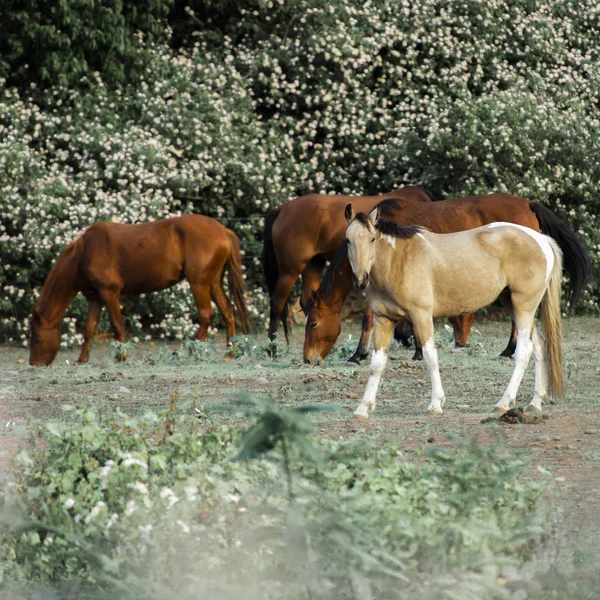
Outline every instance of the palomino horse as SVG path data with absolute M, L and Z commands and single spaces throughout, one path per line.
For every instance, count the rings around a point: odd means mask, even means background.
M 350 200 L 359 210 L 369 211 L 377 204 L 388 197 L 413 203 L 431 203 L 431 197 L 422 187 L 406 187 L 384 195 L 359 197 L 313 194 L 296 198 L 270 211 L 265 217 L 263 263 L 265 278 L 270 299 L 270 317 L 268 335 L 270 339 L 274 339 L 280 318 L 282 322 L 287 342 L 289 339 L 289 307 L 288 302 L 291 291 L 301 273 L 302 279 L 301 307 L 305 310 L 311 291 L 318 288 L 326 261 L 332 259 L 336 250 L 344 238 L 346 223 L 344 219 L 344 208 Z
M 496 407 L 499 412 L 506 412 L 516 401 L 516 394 L 532 353 L 535 358 L 535 391 L 528 408 L 539 412 L 549 394 L 560 400 L 564 395 L 564 376 L 562 358 L 561 294 L 562 252 L 554 240 L 527 227 L 501 222 L 454 234 L 434 234 L 418 226 L 403 227 L 389 221 L 379 220 L 376 208 L 368 215 L 360 212 L 355 216 L 349 204 L 345 212 L 349 223 L 346 235 L 349 261 L 358 287 L 366 290 L 367 300 L 374 313 L 374 347 L 365 394 L 354 415 L 364 419 L 374 410 L 377 388 L 387 360 L 387 353 L 395 323 L 404 318 L 411 322 L 431 377 L 432 397 L 428 410 L 429 414 L 442 414 L 445 397 L 441 382 L 434 333 L 433 318 L 475 311 L 489 304 L 507 288 L 517 331 L 514 371 L 507 388 Z M 542 336 L 534 321 L 535 311 L 541 303 Z
M 120 310 L 120 294 L 142 294 L 169 288 L 184 279 L 188 280 L 199 314 L 198 339 L 204 340 L 215 310 L 211 307 L 211 297 L 217 305 L 226 323 L 228 339 L 235 335 L 235 324 L 233 307 L 222 288 L 223 270 L 228 269 L 229 290 L 233 296 L 243 330 L 247 332 L 249 328 L 248 312 L 244 301 L 245 287 L 238 239 L 235 233 L 208 217 L 197 215 L 189 215 L 140 224 L 98 223 L 91 226 L 77 239 L 65 248 L 49 275 L 31 317 L 31 340 L 30 365 L 49 365 L 54 359 L 60 346 L 60 324 L 65 311 L 78 292 L 82 292 L 89 304 L 83 344 L 78 362 L 87 362 L 103 304 L 107 309 L 116 340 L 125 342 L 125 333 Z
M 403 226 L 415 224 L 423 226 L 435 233 L 451 233 L 474 228 L 498 221 L 503 221 L 529 227 L 554 238 L 565 254 L 565 266 L 570 278 L 569 302 L 571 307 L 576 305 L 591 276 L 592 268 L 590 259 L 584 245 L 565 223 L 554 215 L 549 209 L 538 203 L 506 194 L 492 194 L 485 196 L 474 196 L 420 205 L 395 205 L 392 200 L 380 203 L 380 214 L 382 218 Z M 321 364 L 333 346 L 341 330 L 340 312 L 345 299 L 353 286 L 351 269 L 348 261 L 346 244 L 342 244 L 327 271 L 320 286 L 308 306 L 304 350 L 304 358 L 306 363 Z M 355 355 L 361 359 L 367 356 L 372 324 L 364 319 L 360 343 Z M 462 315 L 466 322 L 453 322 L 457 342 L 467 338 L 473 315 Z M 516 339 L 513 325 L 511 340 L 501 356 L 513 356 Z M 466 334 L 460 330 L 461 324 L 467 328 Z M 417 342 L 417 351 L 415 358 L 419 357 L 420 349 Z

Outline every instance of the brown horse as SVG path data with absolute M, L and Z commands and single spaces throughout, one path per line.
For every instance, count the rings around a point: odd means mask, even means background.
M 504 221 L 525 226 L 553 237 L 564 252 L 566 247 L 573 247 L 572 251 L 565 254 L 565 266 L 570 278 L 569 302 L 571 307 L 576 305 L 591 276 L 592 269 L 589 257 L 583 244 L 564 222 L 556 217 L 549 209 L 535 202 L 505 194 L 491 194 L 486 196 L 474 196 L 421 205 L 394 205 L 393 201 L 384 201 L 380 206 L 382 218 L 404 226 L 415 224 L 423 226 L 435 233 L 450 233 L 470 229 L 498 221 Z M 344 301 L 353 286 L 351 269 L 347 258 L 346 247 L 342 244 L 326 273 L 317 292 L 313 296 L 308 308 L 305 334 L 304 359 L 307 363 L 320 364 L 333 347 L 341 329 L 340 313 Z M 367 356 L 372 323 L 365 320 L 359 346 L 355 355 L 361 359 Z M 453 321 L 456 341 L 462 338 L 466 341 L 461 325 L 470 327 L 475 314 L 462 316 L 466 321 Z M 516 342 L 514 328 L 511 340 L 501 356 L 512 356 Z
M 40 297 L 32 312 L 30 365 L 49 365 L 54 359 L 60 346 L 60 323 L 67 308 L 78 292 L 82 292 L 89 304 L 83 344 L 78 362 L 87 362 L 103 304 L 107 309 L 115 337 L 119 342 L 125 342 L 125 333 L 120 310 L 120 296 L 125 293 L 134 295 L 162 290 L 171 287 L 185 278 L 189 283 L 199 314 L 198 339 L 204 340 L 215 310 L 211 307 L 211 297 L 217 305 L 226 323 L 228 340 L 236 334 L 233 307 L 222 287 L 223 271 L 228 270 L 229 289 L 233 296 L 243 330 L 247 332 L 249 328 L 248 312 L 244 301 L 245 287 L 238 239 L 235 233 L 208 217 L 196 214 L 139 224 L 125 224 L 105 222 L 92 225 L 76 240 L 68 245 L 58 259 L 43 287 Z
M 344 208 L 350 201 L 360 210 L 368 211 L 384 199 L 392 198 L 413 203 L 431 203 L 432 198 L 423 188 L 410 186 L 383 195 L 358 197 L 314 194 L 299 197 L 287 202 L 268 213 L 265 218 L 264 233 L 263 266 L 270 302 L 269 338 L 274 339 L 281 318 L 286 338 L 289 343 L 289 296 L 298 277 L 302 275 L 301 307 L 305 310 L 311 291 L 318 288 L 326 261 L 331 260 L 343 239 L 346 226 L 344 218 Z
M 379 219 L 377 207 L 368 215 L 361 213 L 354 215 L 350 204 L 346 212 L 349 224 L 346 234 L 349 261 L 358 287 L 366 290 L 367 300 L 374 313 L 374 349 L 369 370 L 369 378 L 363 398 L 354 415 L 365 419 L 375 407 L 377 388 L 387 360 L 387 353 L 395 323 L 404 317 L 411 322 L 431 376 L 432 396 L 428 410 L 429 414 L 442 414 L 445 397 L 441 382 L 432 318 L 472 312 L 489 304 L 504 291 L 508 291 L 517 333 L 514 371 L 508 386 L 496 407 L 499 412 L 505 412 L 516 402 L 516 395 L 532 352 L 535 356 L 535 390 L 529 409 L 541 412 L 543 401 L 551 395 L 558 399 L 564 397 L 564 379 L 562 351 L 561 309 L 562 251 L 553 239 L 524 226 L 498 222 L 467 231 L 440 235 L 414 225 L 405 227 Z M 540 305 L 544 337 L 535 325 L 534 316 Z

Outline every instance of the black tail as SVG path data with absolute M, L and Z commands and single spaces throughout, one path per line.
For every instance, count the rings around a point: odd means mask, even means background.
M 278 267 L 272 237 L 272 231 L 273 225 L 280 212 L 280 208 L 276 208 L 268 212 L 264 219 L 263 242 L 263 266 L 266 285 L 269 296 L 270 305 L 272 308 L 273 298 L 278 280 Z M 286 300 L 281 316 L 283 326 L 286 339 L 289 343 L 289 305 Z
M 541 232 L 551 237 L 557 242 L 563 253 L 563 263 L 569 275 L 569 291 L 568 295 L 569 313 L 579 303 L 581 296 L 593 276 L 593 267 L 587 249 L 578 236 L 574 233 L 566 222 L 560 219 L 548 208 L 536 202 L 531 201 L 530 206 L 531 210 L 536 216 L 540 225 Z

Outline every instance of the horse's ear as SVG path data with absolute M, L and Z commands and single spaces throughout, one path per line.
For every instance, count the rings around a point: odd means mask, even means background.
M 380 211 L 378 206 L 376 206 L 369 214 L 368 218 L 372 225 L 375 227 L 379 219 L 379 217 Z
M 321 300 L 317 290 L 311 290 L 311 300 L 314 306 L 318 308 L 321 304 Z
M 354 217 L 354 212 L 351 204 L 349 202 L 345 208 L 345 217 L 348 223 L 350 223 Z

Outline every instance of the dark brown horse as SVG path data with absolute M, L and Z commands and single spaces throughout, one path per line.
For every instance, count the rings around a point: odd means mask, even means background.
M 233 307 L 222 287 L 224 271 L 228 269 L 228 281 L 244 332 L 249 330 L 249 319 L 244 300 L 245 289 L 238 238 L 235 233 L 208 217 L 197 215 L 189 215 L 140 224 L 98 223 L 91 226 L 76 240 L 68 245 L 58 259 L 43 287 L 40 297 L 32 312 L 30 365 L 49 365 L 54 359 L 60 346 L 60 324 L 67 308 L 78 292 L 82 292 L 89 304 L 83 344 L 78 362 L 87 362 L 102 308 L 106 306 L 115 337 L 120 342 L 126 341 L 120 308 L 120 295 L 149 293 L 169 288 L 185 278 L 189 283 L 199 314 L 199 328 L 197 339 L 204 340 L 215 310 L 211 307 L 211 297 L 217 305 L 226 323 L 228 339 L 235 335 L 235 323 Z
M 568 299 L 571 307 L 576 305 L 591 276 L 592 266 L 584 245 L 563 221 L 558 218 L 547 208 L 535 202 L 505 194 L 492 194 L 485 196 L 473 196 L 429 204 L 396 204 L 392 201 L 386 201 L 380 204 L 382 218 L 402 226 L 421 225 L 435 233 L 450 233 L 471 229 L 495 222 L 502 221 L 526 226 L 546 234 L 555 239 L 562 249 L 569 247 L 571 252 L 565 254 L 565 266 L 570 278 L 571 285 Z M 320 364 L 331 350 L 341 330 L 340 314 L 343 303 L 353 286 L 352 271 L 347 256 L 345 245 L 341 245 L 326 273 L 317 292 L 314 293 L 308 307 L 305 335 L 304 360 L 310 364 Z M 360 344 L 355 354 L 361 359 L 367 356 L 373 320 L 369 322 L 364 321 Z M 514 327 L 511 340 L 501 355 L 511 357 L 514 351 L 516 341 Z M 472 322 L 474 314 L 464 315 Z M 453 322 L 457 339 L 457 323 Z
M 344 237 L 346 226 L 344 215 L 345 206 L 350 202 L 361 211 L 369 211 L 382 200 L 392 198 L 413 203 L 431 203 L 432 198 L 423 188 L 410 186 L 383 195 L 358 197 L 348 196 L 313 194 L 296 198 L 269 212 L 265 217 L 263 263 L 265 278 L 270 299 L 270 317 L 268 333 L 270 339 L 274 339 L 280 318 L 283 324 L 286 340 L 289 341 L 289 296 L 298 277 L 302 275 L 301 307 L 305 310 L 311 291 L 318 288 L 326 261 L 331 260 Z

